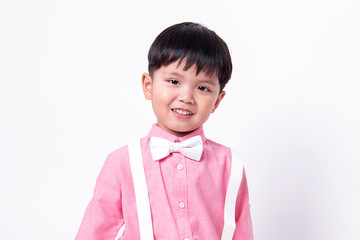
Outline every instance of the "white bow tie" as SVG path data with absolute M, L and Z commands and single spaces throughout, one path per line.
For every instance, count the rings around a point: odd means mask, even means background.
M 203 150 L 203 148 L 202 139 L 200 135 L 193 137 L 186 140 L 182 142 L 172 142 L 162 138 L 155 137 L 151 137 L 151 153 L 154 161 L 156 161 L 161 159 L 169 155 L 170 153 L 175 152 L 179 152 L 183 154 L 185 156 L 194 160 L 199 161 L 201 157 Z

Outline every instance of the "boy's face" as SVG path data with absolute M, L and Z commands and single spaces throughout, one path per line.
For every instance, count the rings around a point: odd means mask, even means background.
M 177 136 L 183 136 L 200 127 L 205 123 L 211 113 L 213 113 L 225 95 L 224 91 L 220 92 L 220 86 L 217 74 L 209 76 L 204 72 L 200 72 L 197 76 L 195 65 L 184 71 L 185 61 L 180 62 L 182 63 L 177 62 L 164 66 L 155 71 L 152 77 L 144 72 L 142 78 L 142 82 L 145 98 L 152 101 L 153 109 L 157 118 L 159 127 Z

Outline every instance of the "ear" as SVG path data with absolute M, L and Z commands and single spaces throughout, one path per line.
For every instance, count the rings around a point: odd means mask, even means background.
M 221 101 L 224 97 L 226 94 L 226 92 L 225 91 L 221 91 L 218 96 L 215 103 L 211 113 L 215 112 L 215 111 L 219 105 Z
M 143 73 L 142 78 L 142 86 L 144 95 L 147 100 L 151 100 L 152 98 L 152 80 L 151 76 L 147 73 Z

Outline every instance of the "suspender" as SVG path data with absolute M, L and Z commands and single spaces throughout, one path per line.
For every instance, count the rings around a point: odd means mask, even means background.
M 140 237 L 141 240 L 148 240 L 153 239 L 153 234 L 151 214 L 148 194 L 144 169 L 143 164 L 141 146 L 139 140 L 128 145 L 131 169 L 135 191 L 135 195 L 137 207 L 139 225 Z M 224 228 L 221 240 L 231 240 L 235 229 L 235 208 L 236 200 L 242 177 L 243 171 L 243 162 L 238 152 L 231 149 L 232 155 L 230 179 L 229 180 L 225 203 L 224 214 Z
M 145 175 L 143 164 L 141 146 L 139 141 L 128 144 L 130 162 L 131 170 L 134 186 L 137 208 L 139 225 L 140 237 L 141 240 L 148 240 L 153 239 L 153 232 L 151 214 L 148 194 Z
M 225 203 L 224 214 L 224 227 L 222 237 L 221 239 L 226 240 L 232 239 L 235 229 L 236 225 L 235 224 L 235 209 L 237 196 L 239 188 L 241 183 L 243 172 L 243 162 L 241 157 L 239 153 L 233 149 L 231 149 L 232 156 L 230 177 L 228 185 Z

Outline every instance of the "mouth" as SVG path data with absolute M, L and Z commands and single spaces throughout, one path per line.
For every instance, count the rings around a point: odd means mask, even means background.
M 191 111 L 183 109 L 177 109 L 174 108 L 170 110 L 175 113 L 177 115 L 190 116 L 194 114 L 191 112 Z

